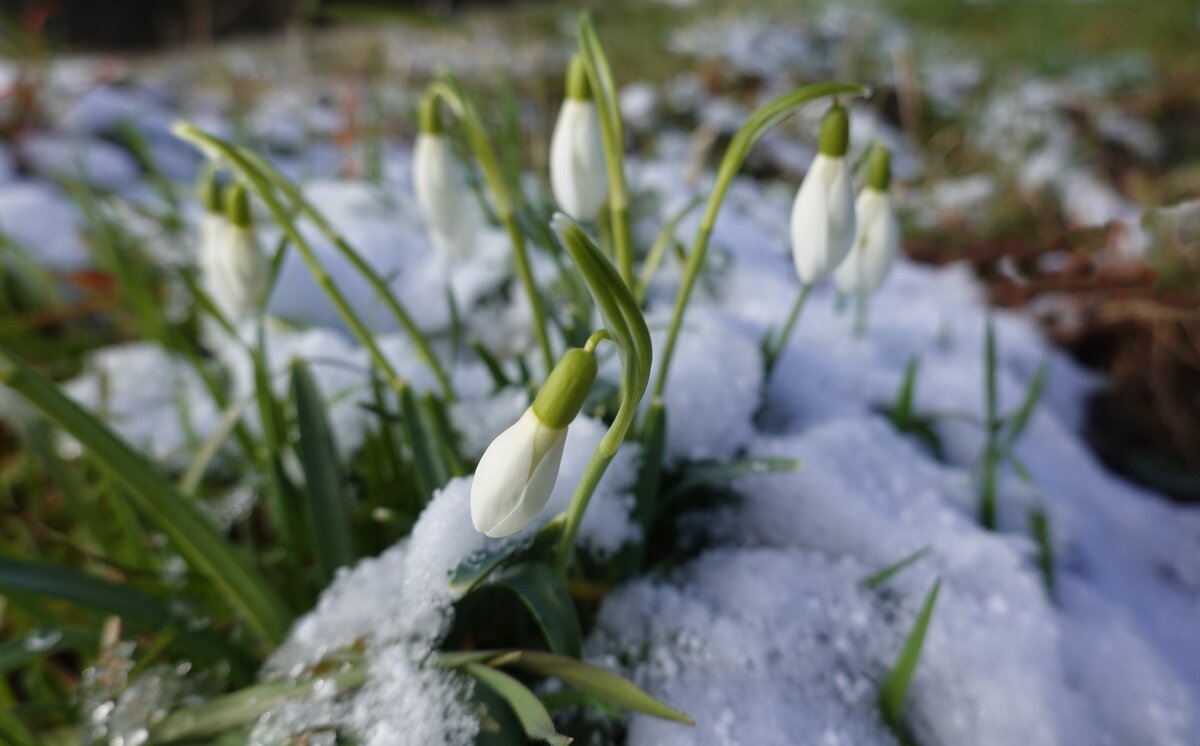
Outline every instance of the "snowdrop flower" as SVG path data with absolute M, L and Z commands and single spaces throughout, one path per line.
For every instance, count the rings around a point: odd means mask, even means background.
M 849 136 L 849 124 L 845 109 L 835 103 L 822 120 L 819 141 L 819 152 L 805 176 L 794 202 L 791 221 L 792 253 L 796 270 L 802 285 L 810 285 L 830 274 L 843 261 L 850 249 L 855 231 L 854 195 L 852 190 L 850 170 L 845 158 Z
M 204 289 L 211 296 L 215 293 L 212 283 L 215 278 L 215 258 L 219 252 L 219 246 L 226 228 L 226 221 L 222 205 L 220 185 L 212 168 L 206 170 L 199 186 L 199 198 L 205 209 L 199 225 L 199 240 L 196 259 Z
M 502 433 L 490 444 L 478 464 L 471 490 L 471 518 L 476 529 L 490 537 L 499 538 L 514 534 L 532 521 L 547 503 L 557 478 L 569 425 L 574 419 L 586 400 L 596 375 L 597 366 L 593 354 L 583 349 L 570 349 L 558 362 L 533 403 L 513 425 Z
M 203 266 L 214 301 L 225 315 L 235 321 L 247 318 L 257 312 L 266 294 L 270 270 L 268 261 L 259 246 L 251 221 L 248 196 L 243 185 L 235 184 L 228 188 L 225 197 L 225 223 L 217 232 L 210 247 L 208 263 Z
M 606 198 L 608 186 L 604 147 L 598 112 L 592 98 L 586 73 L 581 57 L 577 54 L 570 63 L 567 82 L 567 94 L 560 111 L 551 139 L 549 164 L 551 185 L 555 199 L 562 211 L 577 221 L 595 221 Z
M 877 144 L 873 148 L 868 165 L 868 182 L 858 195 L 855 205 L 857 228 L 851 252 L 835 273 L 835 281 L 841 293 L 858 296 L 869 296 L 879 288 L 886 277 L 899 247 L 900 229 L 888 192 L 890 180 L 890 156 L 887 148 Z
M 429 228 L 430 236 L 437 251 L 448 259 L 464 259 L 474 254 L 482 223 L 481 209 L 465 178 L 454 155 L 450 140 L 444 133 L 436 96 L 427 96 L 422 102 L 419 117 L 420 131 L 415 142 L 413 162 L 413 179 L 417 200 Z

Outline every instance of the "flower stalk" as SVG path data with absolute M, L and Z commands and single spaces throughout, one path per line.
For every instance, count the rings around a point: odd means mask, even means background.
M 818 83 L 801 87 L 778 97 L 754 112 L 734 136 L 723 157 L 685 267 L 668 330 L 661 364 L 651 395 L 657 399 L 663 396 L 673 354 L 690 297 L 704 264 L 712 231 L 727 192 L 751 148 L 764 135 L 803 105 L 817 99 L 841 95 L 866 95 L 870 90 L 858 85 L 843 83 Z
M 463 128 L 467 143 L 479 166 L 492 197 L 493 206 L 512 243 L 517 274 L 527 294 L 533 319 L 535 337 L 542 356 L 547 375 L 553 369 L 555 361 L 548 335 L 546 314 L 541 296 L 533 276 L 525 240 L 514 211 L 513 197 L 496 152 L 478 111 L 465 89 L 455 77 L 446 73 L 428 87 L 425 94 L 428 101 L 443 100 Z

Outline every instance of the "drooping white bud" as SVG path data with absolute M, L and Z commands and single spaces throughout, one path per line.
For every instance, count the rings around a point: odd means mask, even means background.
M 592 221 L 597 218 L 607 196 L 608 185 L 604 146 L 599 116 L 591 97 L 582 61 L 577 55 L 572 61 L 568 75 L 567 95 L 560 110 L 550 144 L 550 180 L 555 199 L 562 211 L 577 221 Z
M 436 98 L 428 97 L 422 103 L 420 118 L 421 130 L 414 145 L 413 180 L 417 200 L 428 226 L 430 236 L 436 250 L 448 259 L 464 259 L 474 254 L 483 220 L 480 207 L 468 184 L 453 152 L 451 141 L 443 134 Z
M 250 317 L 259 309 L 267 289 L 270 271 L 269 262 L 260 247 L 250 219 L 248 196 L 243 185 L 235 184 L 226 191 L 224 223 L 212 222 L 208 227 L 211 243 L 207 250 L 207 259 L 200 265 L 206 276 L 206 283 L 218 308 L 231 320 L 236 321 Z
M 829 275 L 843 260 L 850 250 L 855 232 L 854 197 L 849 166 L 845 157 L 848 141 L 848 119 L 844 109 L 835 104 L 826 115 L 822 123 L 819 152 L 805 176 L 794 202 L 791 221 L 792 256 L 801 284 L 809 285 Z
M 856 234 L 850 254 L 835 272 L 835 281 L 839 290 L 848 295 L 867 296 L 873 294 L 883 283 L 898 251 L 900 242 L 900 227 L 894 211 L 888 191 L 890 180 L 890 157 L 886 148 L 877 144 L 870 155 L 867 184 L 859 194 L 856 201 Z
M 476 529 L 490 537 L 499 538 L 515 533 L 530 523 L 545 506 L 553 489 L 560 465 L 568 427 L 584 404 L 596 374 L 596 362 L 592 353 L 581 348 L 568 351 L 554 368 L 536 399 L 516 423 L 499 435 L 488 447 L 477 466 L 471 491 L 471 518 Z

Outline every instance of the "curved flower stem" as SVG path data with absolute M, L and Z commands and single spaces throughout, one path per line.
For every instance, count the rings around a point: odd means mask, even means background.
M 790 311 L 784 326 L 768 348 L 765 355 L 766 370 L 769 374 L 786 346 L 795 325 L 812 290 L 812 284 L 802 284 Z
M 635 420 L 638 406 L 647 385 L 652 355 L 650 336 L 641 312 L 628 287 L 619 276 L 612 265 L 580 227 L 564 215 L 555 215 L 553 227 L 586 281 L 604 320 L 608 333 L 620 351 L 623 366 L 620 405 L 613 422 L 596 449 L 577 487 L 565 516 L 554 561 L 556 573 L 565 578 L 570 561 L 573 542 L 589 502 L 602 476 L 624 441 Z M 597 331 L 587 342 L 594 347 L 603 337 Z
M 677 339 L 691 293 L 703 267 L 711 234 L 726 194 L 751 147 L 767 132 L 785 119 L 803 104 L 819 98 L 842 95 L 865 95 L 870 90 L 860 85 L 841 83 L 818 83 L 804 86 L 778 97 L 754 112 L 734 137 L 724 155 L 692 248 L 687 260 L 664 347 L 662 361 L 652 392 L 654 399 L 662 397 Z
M 552 370 L 556 361 L 548 337 L 545 309 L 532 272 L 524 237 L 514 211 L 512 195 L 496 152 L 477 109 L 462 85 L 451 75 L 445 74 L 426 89 L 426 96 L 440 99 L 445 102 L 463 127 L 467 143 L 479 165 L 492 196 L 494 209 L 500 222 L 504 225 L 513 247 L 517 274 L 528 296 L 534 323 L 535 336 L 543 358 L 547 375 Z
M 629 199 L 624 166 L 624 132 L 615 85 L 608 60 L 589 16 L 585 14 L 580 18 L 579 41 L 584 65 L 599 115 L 609 187 L 609 212 L 618 273 L 627 287 L 634 288 L 633 255 L 628 209 Z
M 600 341 L 607 339 L 611 339 L 611 336 L 607 329 L 601 329 L 592 333 L 587 340 L 584 347 L 585 350 L 590 353 L 594 353 L 595 350 Z

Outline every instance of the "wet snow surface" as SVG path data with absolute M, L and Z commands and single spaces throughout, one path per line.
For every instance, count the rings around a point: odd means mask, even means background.
M 801 471 L 741 477 L 735 504 L 688 517 L 684 532 L 710 542 L 707 552 L 665 576 L 630 581 L 607 597 L 585 649 L 589 660 L 622 671 L 651 693 L 696 718 L 694 729 L 637 715 L 627 721 L 630 744 L 795 744 L 872 746 L 897 743 L 878 715 L 876 695 L 927 590 L 938 577 L 943 585 L 905 716 L 923 746 L 1183 746 L 1200 743 L 1200 513 L 1172 505 L 1105 472 L 1079 435 L 1084 403 L 1097 381 L 1047 345 L 1030 321 L 1014 314 L 997 316 L 1001 410 L 1015 408 L 1042 360 L 1050 361 L 1049 388 L 1016 452 L 1028 475 L 1002 472 L 1000 532 L 983 532 L 976 523 L 974 469 L 981 447 L 984 301 L 965 267 L 933 269 L 901 261 L 871 304 L 868 334 L 852 336 L 852 310 L 839 311 L 830 288 L 819 286 L 774 374 L 765 381 L 758 347 L 766 330 L 779 327 L 798 288 L 785 245 L 790 199 L 813 150 L 789 131 L 761 145 L 790 177 L 786 185 L 737 181 L 714 233 L 709 267 L 687 316 L 666 394 L 669 465 L 750 455 L 800 458 Z M 471 743 L 477 728 L 463 680 L 421 664 L 452 623 L 451 569 L 490 542 L 470 527 L 468 476 L 445 485 L 401 544 L 342 573 L 268 664 L 264 676 L 298 674 L 331 652 L 364 642 L 371 669 L 370 683 L 349 697 L 327 691 L 269 713 L 255 729 L 254 742 L 268 744 L 311 726 L 342 725 L 373 745 Z M 384 277 L 448 356 L 449 292 L 468 331 L 504 358 L 532 348 L 528 306 L 519 294 L 502 292 L 511 279 L 509 247 L 501 231 L 489 231 L 471 260 L 452 266 L 433 255 L 407 182 L 409 152 L 389 147 L 381 186 L 323 176 L 304 180 L 309 196 Z M 187 365 L 141 343 L 101 350 L 68 389 L 154 458 L 178 470 L 222 418 Z M 1037 82 L 1011 86 L 991 96 L 981 146 L 1015 167 L 1022 188 L 1060 190 L 1074 222 L 1136 221 L 1140 211 L 1082 166 L 1064 113 L 1048 104 L 1066 94 Z M 368 416 L 358 404 L 370 401 L 367 355 L 346 333 L 298 257 L 290 257 L 271 300 L 266 349 L 281 393 L 291 359 L 307 358 L 330 405 L 337 444 L 347 457 L 361 444 Z M 91 93 L 63 115 L 61 132 L 29 137 L 15 152 L 30 174 L 56 176 L 75 168 L 98 187 L 133 191 L 136 165 L 102 137 L 130 115 L 178 177 L 190 176 L 196 161 L 165 136 L 170 109 L 153 94 L 110 88 Z M 700 25 L 678 32 L 670 43 L 675 53 L 723 57 L 743 74 L 769 76 L 788 68 L 822 76 L 845 24 L 835 12 L 797 38 L 766 23 Z M 12 173 L 12 154 L 0 151 L 0 220 L 6 233 L 49 266 L 68 269 L 89 264 L 76 215 L 63 192 L 45 181 Z M 452 374 L 461 399 L 451 414 L 472 459 L 528 405 L 523 390 L 494 392 L 483 365 L 463 355 Z M 581 549 L 602 556 L 642 537 L 629 515 L 639 450 L 627 444 L 607 472 L 582 526 Z M 631 185 L 649 197 L 636 235 L 647 236 L 694 193 L 684 136 L 664 130 L 654 159 L 632 162 Z M 747 111 L 737 102 L 708 97 L 687 74 L 660 91 L 642 82 L 623 92 L 633 128 L 651 131 L 660 112 L 692 111 L 697 121 L 720 132 L 737 126 Z M 418 390 L 433 388 L 433 378 L 362 282 L 328 244 L 313 236 L 327 271 L 381 335 L 381 348 Z M 983 209 L 995 195 L 992 175 L 909 192 L 903 201 L 913 219 Z M 940 458 L 877 413 L 895 398 L 907 362 L 918 359 L 917 411 L 939 413 Z M 301 146 L 329 112 L 282 93 L 265 101 L 255 116 L 268 142 Z M 565 506 L 605 425 L 585 415 L 572 426 L 546 521 Z M 979 69 L 961 60 L 925 72 L 931 100 L 955 108 L 980 83 Z M 899 178 L 918 176 L 921 161 L 899 132 L 864 109 L 855 111 L 854 147 L 876 136 L 895 145 Z M 1035 507 L 1050 516 L 1057 575 L 1056 601 L 1044 591 L 1027 522 Z M 209 342 L 231 374 L 235 402 L 253 395 L 250 361 L 241 343 L 209 328 Z M 648 321 L 660 346 L 680 269 L 669 257 L 649 293 Z M 1111 113 L 1105 131 L 1151 152 L 1158 141 L 1140 122 Z M 880 589 L 863 589 L 861 579 L 925 546 L 929 554 Z M 77 91 L 79 69 L 64 65 L 53 85 Z M 297 175 L 329 172 L 280 156 L 280 166 Z M 555 265 L 539 254 L 534 271 L 552 283 Z M 189 113 L 207 124 L 228 125 L 201 105 Z M 615 387 L 620 372 L 610 359 L 600 377 Z M 305 128 L 285 126 L 297 109 L 309 112 Z M 695 230 L 695 215 L 677 230 L 686 246 Z M 819 110 L 799 117 L 809 130 Z M 278 234 L 264 226 L 264 246 Z

